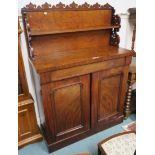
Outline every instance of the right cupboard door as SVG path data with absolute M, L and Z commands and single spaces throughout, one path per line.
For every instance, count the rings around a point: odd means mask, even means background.
M 97 131 L 103 129 L 107 128 L 120 122 L 123 120 L 123 115 L 124 103 L 126 88 L 128 68 L 124 67 L 118 67 L 120 68 L 115 68 L 110 70 L 102 71 L 97 72 L 92 74 L 92 114 L 91 112 L 92 118 L 92 127 L 96 128 Z

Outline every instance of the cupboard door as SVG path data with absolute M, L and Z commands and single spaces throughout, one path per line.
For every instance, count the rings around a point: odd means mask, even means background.
M 99 128 L 105 128 L 117 122 L 118 121 L 122 120 L 123 116 L 124 101 L 127 78 L 127 69 L 125 68 L 119 67 L 121 68 L 116 68 L 109 70 L 97 72 L 92 75 L 92 122 L 92 126 L 96 126 Z
M 56 141 L 62 139 L 78 134 L 88 131 L 90 127 L 90 95 L 90 80 L 89 75 L 83 75 L 85 76 L 81 76 L 68 79 L 54 82 L 42 86 L 42 93 L 45 113 L 46 115 L 47 125 L 48 125 L 50 129 L 50 133 L 52 141 Z

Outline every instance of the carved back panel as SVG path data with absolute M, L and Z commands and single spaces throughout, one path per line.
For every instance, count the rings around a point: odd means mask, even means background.
M 53 58 L 54 57 L 58 58 L 60 54 L 63 55 L 63 52 L 66 51 L 71 51 L 76 52 L 78 48 L 79 49 L 88 48 L 93 48 L 101 46 L 105 46 L 109 45 L 109 39 L 110 35 L 109 30 L 101 30 L 97 31 L 85 32 L 59 34 L 55 34 L 51 36 L 38 36 L 33 38 L 32 42 L 32 46 L 35 50 L 34 51 L 34 55 L 36 59 L 38 58 L 52 54 Z M 53 52 L 54 53 L 56 54 L 53 55 Z M 46 50 L 43 49 L 47 48 L 46 49 Z M 59 51 L 59 55 L 58 53 Z
M 90 29 L 94 29 L 98 27 L 107 26 L 111 25 L 112 10 L 85 10 L 75 11 L 65 10 L 63 11 L 52 11 L 32 12 L 28 12 L 27 15 L 27 19 L 29 23 L 29 27 L 32 35 L 34 34 L 34 35 L 38 33 L 40 34 L 56 33 L 60 33 L 66 31 L 71 31 L 92 28 Z

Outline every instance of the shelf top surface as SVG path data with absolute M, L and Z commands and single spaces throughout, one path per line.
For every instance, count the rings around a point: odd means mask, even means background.
M 109 29 L 116 28 L 120 28 L 120 25 L 107 25 L 103 26 L 99 26 L 95 28 L 94 27 L 82 28 L 73 29 L 63 30 L 59 31 L 61 30 L 56 30 L 46 31 L 48 32 L 44 31 L 33 31 L 29 32 L 31 33 L 31 36 L 39 36 L 46 35 L 57 34 L 66 33 L 77 32 L 90 31 L 94 30 L 92 31 L 99 30 Z
M 88 48 L 78 49 L 74 50 L 54 52 L 49 55 L 38 58 L 34 60 L 32 60 L 32 62 L 38 72 L 42 72 L 53 71 L 55 70 L 68 68 L 76 66 L 84 65 L 92 63 L 99 62 L 111 59 L 123 57 L 128 56 L 132 56 L 134 53 L 129 50 L 122 48 L 115 47 L 111 46 L 104 46 L 106 47 Z

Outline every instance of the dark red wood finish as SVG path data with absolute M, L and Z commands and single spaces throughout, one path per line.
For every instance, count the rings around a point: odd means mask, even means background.
M 118 47 L 120 39 L 117 33 L 120 27 L 120 19 L 118 15 L 114 15 L 114 8 L 107 4 L 102 6 L 98 4 L 90 5 L 86 3 L 82 5 L 78 5 L 73 2 L 72 4 L 66 6 L 61 3 L 55 6 L 46 3 L 41 6 L 37 6 L 31 3 L 22 9 L 23 20 L 25 29 L 25 32 L 29 54 L 29 60 L 35 84 L 35 89 L 37 93 L 39 112 L 43 119 L 41 119 L 42 129 L 43 132 L 48 145 L 49 152 L 56 150 L 83 138 L 114 125 L 122 122 L 123 118 L 124 99 L 126 87 L 128 69 L 133 53 L 131 51 Z

